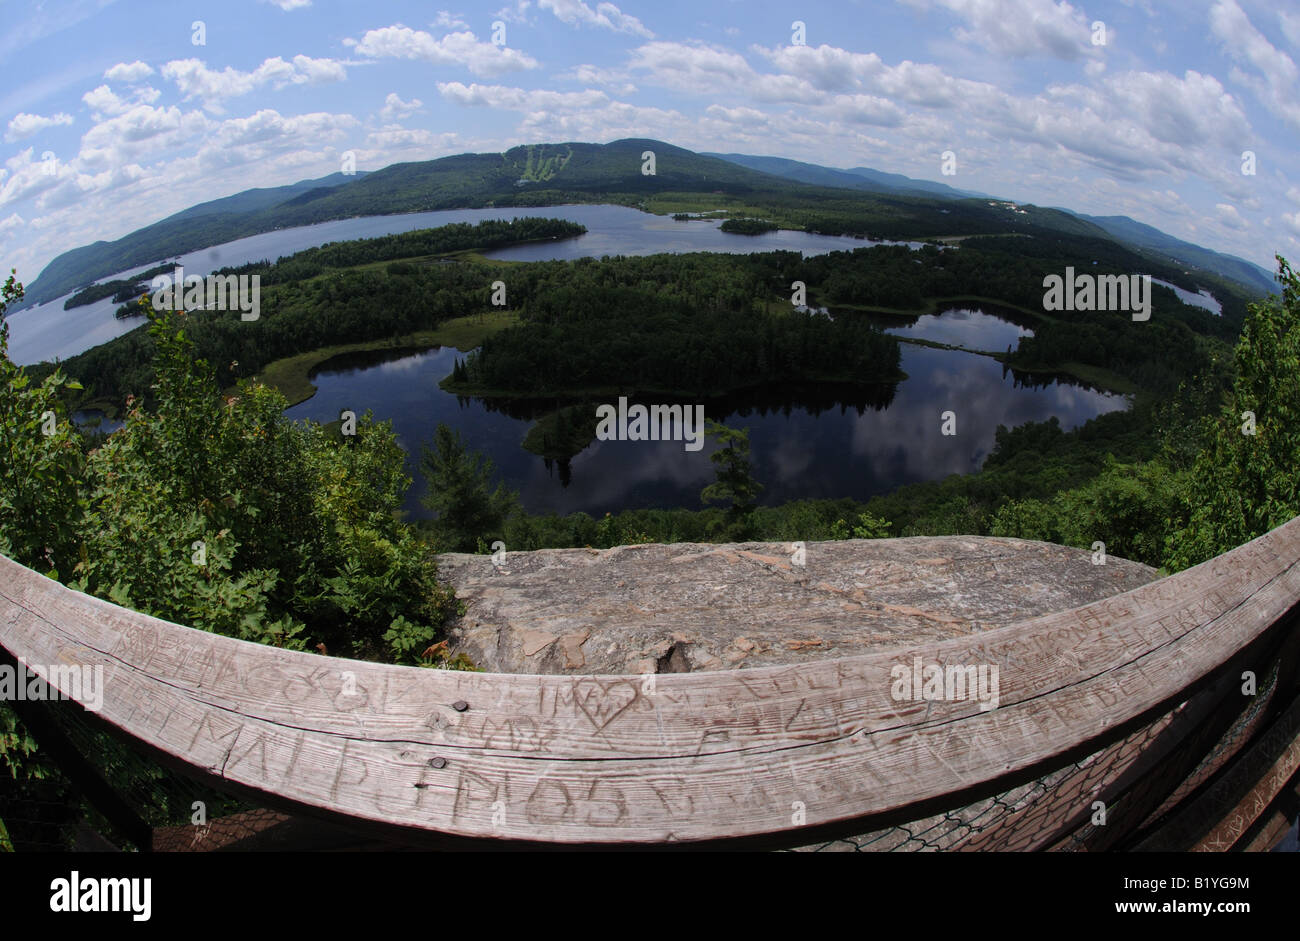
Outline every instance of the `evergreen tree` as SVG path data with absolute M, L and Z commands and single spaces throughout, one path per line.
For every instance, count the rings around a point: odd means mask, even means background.
M 764 488 L 754 477 L 750 457 L 748 429 L 734 429 L 709 419 L 706 423 L 706 434 L 717 439 L 721 447 L 710 457 L 715 466 L 716 480 L 701 491 L 701 500 L 706 503 L 720 503 L 729 501 L 728 518 L 733 522 L 749 514 L 755 507 L 758 493 Z
M 444 551 L 474 551 L 480 540 L 488 542 L 503 535 L 506 523 L 517 507 L 519 497 L 499 481 L 493 490 L 494 464 L 479 453 L 468 450 L 459 434 L 441 422 L 436 429 L 433 448 L 423 447 L 421 469 L 428 482 L 429 492 L 421 501 L 436 517 L 433 524 L 436 544 Z

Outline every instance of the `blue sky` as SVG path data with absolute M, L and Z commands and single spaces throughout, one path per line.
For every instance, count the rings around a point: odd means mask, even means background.
M 499 151 L 526 142 L 653 137 L 692 149 L 784 156 L 835 167 L 868 166 L 1043 205 L 1134 217 L 1183 238 L 1272 267 L 1273 252 L 1300 260 L 1300 6 L 1239 0 L 1064 2 L 1060 0 L 863 0 L 856 2 L 501 0 L 485 3 L 324 0 L 139 0 L 0 0 L 0 263 L 29 283 L 55 254 L 98 239 L 113 239 L 202 200 L 336 172 L 350 150 L 360 170 L 469 151 Z M 957 157 L 956 176 L 940 174 L 944 150 Z M 1255 153 L 1255 174 L 1243 174 L 1243 151 Z M 794 20 L 806 23 L 805 44 L 794 43 Z M 492 43 L 495 22 L 504 24 L 504 45 Z M 203 21 L 203 44 L 195 45 L 194 21 Z

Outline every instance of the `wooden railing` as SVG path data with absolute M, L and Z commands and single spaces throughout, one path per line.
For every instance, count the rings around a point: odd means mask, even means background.
M 982 633 L 879 653 L 779 667 L 646 677 L 482 674 L 375 664 L 265 647 L 176 625 L 79 594 L 0 556 L 0 648 L 40 673 L 53 664 L 104 668 L 103 709 L 85 717 L 144 747 L 158 760 L 265 807 L 371 839 L 407 845 L 654 847 L 690 845 L 789 847 L 859 835 L 859 846 L 889 848 L 916 838 L 922 820 L 939 848 L 1254 848 L 1278 831 L 1277 800 L 1294 790 L 1300 758 L 1295 616 L 1300 593 L 1300 517 L 1220 558 L 1121 595 Z M 896 666 L 911 673 L 917 657 L 924 666 L 997 668 L 997 707 L 972 695 L 946 700 L 899 698 Z

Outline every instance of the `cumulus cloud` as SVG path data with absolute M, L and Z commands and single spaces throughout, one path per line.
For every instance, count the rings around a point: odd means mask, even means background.
M 48 116 L 39 115 L 20 112 L 9 122 L 5 139 L 11 143 L 28 138 L 45 129 L 50 127 L 70 125 L 74 122 L 71 115 L 61 112 Z
M 107 70 L 104 74 L 104 78 L 112 82 L 119 82 L 127 84 L 136 84 L 154 72 L 153 68 L 144 62 L 137 60 L 131 63 L 118 63 Z
M 582 64 L 559 74 L 557 78 L 564 81 L 575 81 L 587 85 L 603 86 L 623 95 L 636 93 L 637 88 L 628 79 L 628 74 L 623 70 L 603 68 L 586 64 Z
M 1258 75 L 1248 74 L 1234 67 L 1232 77 L 1251 89 L 1261 103 L 1273 113 L 1295 127 L 1300 128 L 1300 103 L 1297 99 L 1299 70 L 1290 56 L 1275 47 L 1253 25 L 1246 14 L 1234 0 L 1219 0 L 1210 11 L 1211 32 L 1221 43 L 1224 49 L 1235 61 L 1253 67 Z
M 296 55 L 291 63 L 278 56 L 267 59 L 253 71 L 245 72 L 228 67 L 220 71 L 210 69 L 199 59 L 174 60 L 162 66 L 162 77 L 174 82 L 184 99 L 199 99 L 210 112 L 222 113 L 225 99 L 244 95 L 264 85 L 270 84 L 277 88 L 293 84 L 316 84 L 344 79 L 347 71 L 342 63 L 331 59 L 316 59 L 303 55 Z
M 436 65 L 461 65 L 476 75 L 491 76 L 510 71 L 538 68 L 539 63 L 527 54 L 509 47 L 499 47 L 489 42 L 479 41 L 472 32 L 465 31 L 450 33 L 437 40 L 427 32 L 412 29 L 399 24 L 369 31 L 359 40 L 347 39 L 344 44 L 352 46 L 357 54 L 373 58 L 392 58 L 423 61 Z
M 414 98 L 410 101 L 404 101 L 395 93 L 389 93 L 386 98 L 384 106 L 380 111 L 380 116 L 387 121 L 399 120 L 417 112 L 422 108 L 423 103 L 419 98 Z
M 493 85 L 465 84 L 458 82 L 438 83 L 439 93 L 446 99 L 462 105 L 486 107 L 522 111 L 578 109 L 598 106 L 610 100 L 603 92 L 596 90 L 587 90 L 580 92 L 560 92 Z
M 462 17 L 460 14 L 453 14 L 448 11 L 440 10 L 437 15 L 432 25 L 439 28 L 469 30 L 470 26 Z
M 998 55 L 1016 57 L 1048 56 L 1073 61 L 1098 54 L 1099 48 L 1092 45 L 1091 24 L 1082 12 L 1063 0 L 902 0 L 907 4 L 924 11 L 939 7 L 948 10 L 967 24 L 953 31 L 959 40 L 979 45 Z
M 1300 14 L 1280 11 L 1278 15 L 1282 31 L 1288 42 L 1293 47 L 1300 48 Z
M 262 2 L 274 5 L 286 12 L 298 9 L 306 8 L 311 6 L 311 0 L 260 0 Z
M 1223 225 L 1234 230 L 1245 230 L 1248 226 L 1246 220 L 1241 216 L 1236 207 L 1229 204 L 1221 203 L 1217 203 L 1216 208 L 1218 221 Z
M 107 85 L 101 85 L 91 91 L 84 94 L 81 98 L 93 111 L 97 120 L 103 117 L 121 114 L 138 104 L 152 104 L 161 95 L 158 90 L 147 86 L 135 88 L 129 101 L 114 93 Z
M 654 34 L 643 25 L 637 17 L 623 13 L 615 4 L 608 2 L 599 2 L 594 10 L 582 0 L 539 0 L 539 8 L 550 12 L 563 22 L 570 25 L 589 25 L 647 38 L 653 38 Z
M 629 69 L 646 74 L 647 79 L 653 84 L 681 91 L 698 93 L 704 88 L 715 94 L 731 93 L 771 102 L 811 102 L 821 97 L 815 87 L 802 76 L 760 74 L 752 68 L 743 55 L 728 49 L 703 43 L 687 43 L 656 41 L 642 45 L 634 51 L 629 61 Z
M 527 10 L 531 5 L 531 0 L 516 0 L 512 5 L 508 5 L 493 13 L 494 18 L 507 22 L 528 22 Z

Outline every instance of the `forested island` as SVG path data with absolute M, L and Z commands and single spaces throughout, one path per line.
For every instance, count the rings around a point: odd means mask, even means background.
M 120 303 L 138 298 L 140 294 L 148 291 L 152 278 L 158 275 L 171 272 L 178 262 L 166 262 L 126 279 L 111 280 L 100 284 L 88 286 L 75 294 L 64 303 L 64 310 L 86 305 L 110 296 L 115 303 Z
M 725 232 L 746 235 L 757 235 L 777 230 L 779 227 L 774 223 L 766 220 L 749 218 L 731 218 L 721 222 L 720 229 Z

